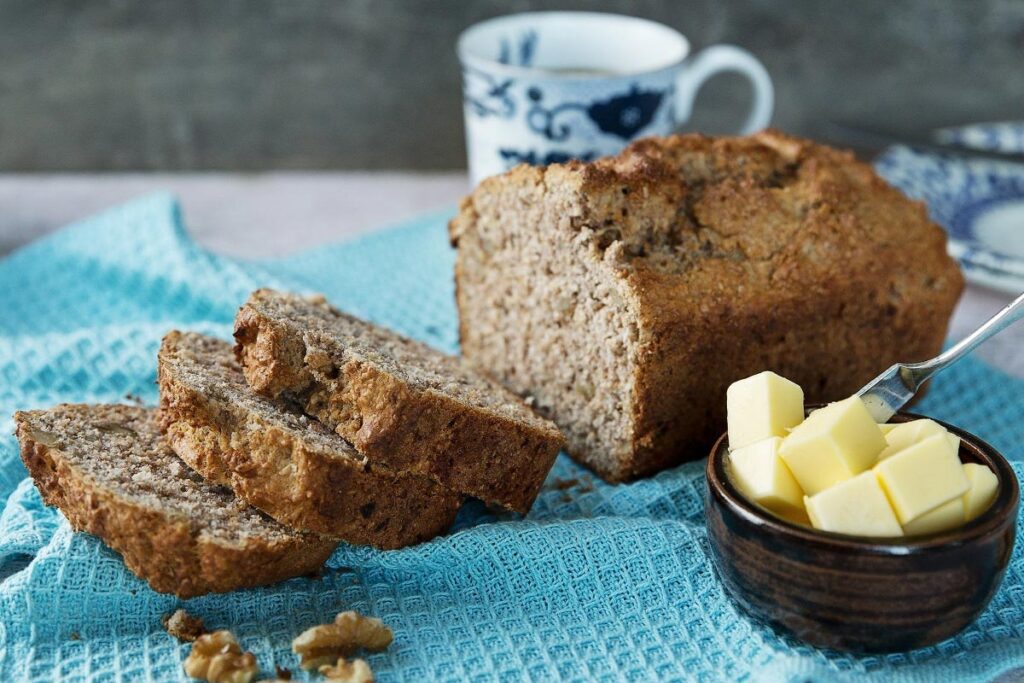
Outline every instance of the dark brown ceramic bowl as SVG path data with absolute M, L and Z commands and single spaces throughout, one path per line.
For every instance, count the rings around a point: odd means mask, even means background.
M 985 608 L 1002 581 L 1014 543 L 1019 491 L 1017 479 L 1005 459 L 992 447 L 975 436 L 943 423 L 947 429 L 961 438 L 961 460 L 988 465 L 1000 480 L 996 499 L 985 513 L 961 528 L 936 534 L 890 540 L 851 536 L 819 531 L 779 519 L 741 495 L 726 473 L 727 437 L 720 438 L 708 459 L 706 513 L 711 549 L 718 573 L 728 593 L 749 615 L 787 631 L 811 645 L 857 652 L 899 652 L 931 645 L 954 635 L 974 620 Z M 902 412 L 891 421 L 902 422 L 922 417 Z

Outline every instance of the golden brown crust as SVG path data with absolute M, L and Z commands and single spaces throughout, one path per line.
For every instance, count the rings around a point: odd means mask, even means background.
M 201 393 L 177 366 L 178 353 L 189 342 L 183 334 L 174 331 L 166 336 L 159 352 L 160 422 L 168 443 L 183 460 L 208 479 L 229 486 L 239 497 L 282 523 L 295 528 L 307 529 L 353 543 L 393 549 L 421 542 L 445 532 L 454 520 L 462 498 L 422 476 L 399 474 L 353 457 L 359 454 L 335 452 L 318 447 L 294 431 L 268 421 L 259 414 L 233 402 Z
M 945 233 L 929 220 L 923 204 L 908 199 L 848 153 L 772 131 L 741 138 L 713 138 L 697 135 L 639 140 L 614 157 L 537 169 L 521 167 L 483 182 L 462 204 L 448 231 L 457 248 L 456 281 L 463 355 L 507 381 L 519 381 L 526 358 L 502 358 L 502 346 L 475 332 L 470 297 L 487 297 L 486 291 L 469 291 L 469 271 L 516 260 L 481 257 L 478 247 L 463 248 L 481 220 L 508 221 L 508 211 L 534 212 L 518 225 L 550 234 L 550 249 L 577 249 L 574 237 L 588 230 L 612 235 L 577 253 L 623 295 L 623 305 L 640 330 L 630 399 L 624 402 L 632 421 L 618 451 L 607 444 L 615 462 L 597 457 L 570 437 L 568 452 L 610 480 L 628 480 L 706 454 L 706 447 L 724 427 L 725 389 L 733 380 L 769 368 L 803 385 L 810 401 L 834 400 L 850 394 L 892 362 L 919 360 L 938 353 L 964 281 L 954 261 L 947 256 Z M 552 230 L 540 205 L 556 194 L 568 212 L 566 232 Z M 519 392 L 534 392 L 534 386 L 515 386 Z M 557 401 L 550 412 L 560 422 Z
M 156 591 L 173 594 L 183 599 L 213 592 L 226 592 L 240 588 L 263 585 L 316 572 L 330 555 L 336 544 L 327 538 L 305 535 L 273 540 L 251 537 L 242 545 L 231 545 L 205 534 L 187 519 L 125 499 L 96 481 L 91 480 L 65 459 L 60 451 L 39 440 L 28 422 L 26 413 L 15 413 L 16 433 L 21 445 L 21 456 L 45 502 L 60 509 L 75 530 L 90 532 L 123 556 L 126 566 Z
M 236 352 L 251 388 L 270 396 L 286 393 L 299 399 L 305 410 L 353 444 L 370 462 L 381 463 L 392 471 L 425 475 L 447 488 L 477 497 L 489 504 L 525 514 L 530 509 L 562 445 L 562 436 L 551 423 L 541 426 L 462 402 L 431 388 L 419 387 L 360 357 L 309 351 L 299 329 L 279 322 L 257 309 L 250 300 L 238 313 L 235 324 Z
M 810 402 L 832 401 L 850 395 L 892 362 L 923 360 L 940 352 L 948 321 L 963 286 L 959 270 L 946 253 L 944 232 L 928 220 L 923 204 L 909 200 L 849 154 L 769 131 L 746 140 L 677 138 L 664 146 L 643 142 L 638 147 L 664 155 L 703 152 L 729 176 L 703 192 L 692 208 L 695 222 L 715 234 L 715 249 L 722 253 L 742 252 L 743 260 L 705 259 L 682 276 L 639 265 L 624 274 L 639 299 L 640 326 L 648 332 L 636 384 L 634 456 L 616 475 L 620 480 L 643 476 L 677 462 L 676 452 L 701 456 L 724 425 L 725 399 L 707 403 L 705 397 L 723 397 L 730 382 L 768 368 L 802 385 Z M 736 178 L 729 159 L 743 153 L 759 162 L 746 164 L 778 176 L 771 184 Z M 700 381 L 687 386 L 663 381 L 672 367 L 698 368 Z

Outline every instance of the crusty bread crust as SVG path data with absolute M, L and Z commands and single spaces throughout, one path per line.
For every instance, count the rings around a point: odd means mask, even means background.
M 617 156 L 591 162 L 519 168 L 486 180 L 465 200 L 450 225 L 451 242 L 458 248 L 455 273 L 463 356 L 522 395 L 534 395 L 540 412 L 553 418 L 567 436 L 569 454 L 613 481 L 629 480 L 707 454 L 707 447 L 724 428 L 725 391 L 730 382 L 769 368 L 804 386 L 809 401 L 834 401 L 853 392 L 893 362 L 921 360 L 938 353 L 964 280 L 947 252 L 945 233 L 929 220 L 923 204 L 908 199 L 847 153 L 770 131 L 742 138 L 713 138 L 691 135 L 637 141 Z M 635 341 L 620 358 L 628 379 L 607 371 L 602 385 L 587 387 L 589 404 L 573 398 L 574 383 L 554 374 L 560 363 L 584 374 L 602 352 L 592 319 L 558 315 L 553 296 L 540 297 L 570 279 L 566 263 L 584 268 L 590 279 L 580 287 L 579 301 L 594 296 L 598 285 L 611 292 L 601 304 L 636 331 Z M 566 345 L 546 355 L 542 337 L 561 324 Z M 590 425 L 615 424 L 614 436 L 592 429 Z M 602 396 L 615 398 L 595 408 Z
M 349 441 L 372 462 L 383 463 L 392 470 L 426 475 L 443 485 L 496 506 L 521 513 L 529 511 L 564 441 L 554 424 L 538 418 L 521 406 L 519 415 L 502 413 L 475 405 L 429 387 L 418 386 L 345 347 L 345 340 L 335 335 L 330 340 L 287 319 L 273 315 L 262 303 L 266 300 L 287 298 L 292 306 L 314 308 L 325 304 L 308 302 L 296 296 L 259 289 L 239 311 L 235 324 L 236 352 L 251 388 L 268 396 L 289 395 L 299 400 L 307 411 Z M 520 405 L 519 399 L 491 381 L 480 379 L 497 398 Z M 442 355 L 421 345 L 425 363 Z M 339 319 L 355 320 L 330 308 Z
M 149 583 L 154 590 L 183 598 L 268 584 L 318 571 L 334 549 L 336 542 L 314 534 L 297 533 L 272 539 L 250 536 L 241 545 L 228 543 L 204 531 L 202 522 L 126 499 L 100 482 L 90 478 L 68 461 L 60 449 L 49 445 L 49 435 L 38 434 L 31 424 L 34 411 L 15 413 L 16 433 L 21 445 L 21 456 L 45 502 L 60 509 L 75 530 L 90 532 L 120 554 L 129 570 Z M 124 410 L 143 410 L 125 406 Z
M 451 525 L 461 503 L 461 496 L 441 487 L 426 477 L 397 473 L 375 465 L 360 456 L 339 437 L 306 418 L 310 432 L 319 427 L 335 447 L 304 437 L 302 432 L 275 423 L 265 415 L 230 400 L 230 396 L 206 393 L 189 378 L 189 369 L 217 363 L 234 363 L 229 343 L 174 331 L 165 336 L 158 357 L 158 381 L 160 388 L 160 422 L 172 450 L 207 479 L 229 486 L 242 499 L 284 524 L 296 528 L 307 529 L 353 543 L 393 549 L 421 542 L 443 533 Z M 259 398 L 269 413 L 279 409 L 273 400 Z M 241 369 L 234 365 L 235 381 L 244 385 Z

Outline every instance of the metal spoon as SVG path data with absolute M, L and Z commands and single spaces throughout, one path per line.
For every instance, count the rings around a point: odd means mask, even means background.
M 857 392 L 876 422 L 884 423 L 911 399 L 923 383 L 935 374 L 961 359 L 983 342 L 1024 317 L 1024 294 L 1021 295 L 965 338 L 935 358 L 917 363 L 893 365 Z

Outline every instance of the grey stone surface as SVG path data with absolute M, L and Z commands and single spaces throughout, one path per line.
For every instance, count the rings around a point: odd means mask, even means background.
M 562 8 L 625 12 L 657 19 L 681 29 L 699 47 L 719 42 L 740 43 L 763 59 L 777 82 L 777 127 L 813 136 L 824 119 L 843 118 L 904 129 L 963 122 L 1021 117 L 1024 98 L 1024 2 L 1009 0 L 944 1 L 748 0 L 640 0 L 492 0 L 411 2 L 359 0 L 153 0 L 0 0 L 0 170 L 253 169 L 450 169 L 464 166 L 459 76 L 453 48 L 458 31 L 479 19 L 520 10 Z M 704 88 L 693 127 L 716 133 L 738 123 L 749 93 L 739 78 L 724 75 Z
M 423 214 L 438 211 L 453 214 L 458 202 L 470 189 L 468 176 L 461 172 L 425 172 L 279 171 L 263 173 L 46 173 L 0 174 L 0 257 L 26 243 L 129 200 L 154 192 L 171 193 L 180 203 L 189 233 L 205 248 L 243 258 L 273 258 L 332 242 L 346 240 Z

